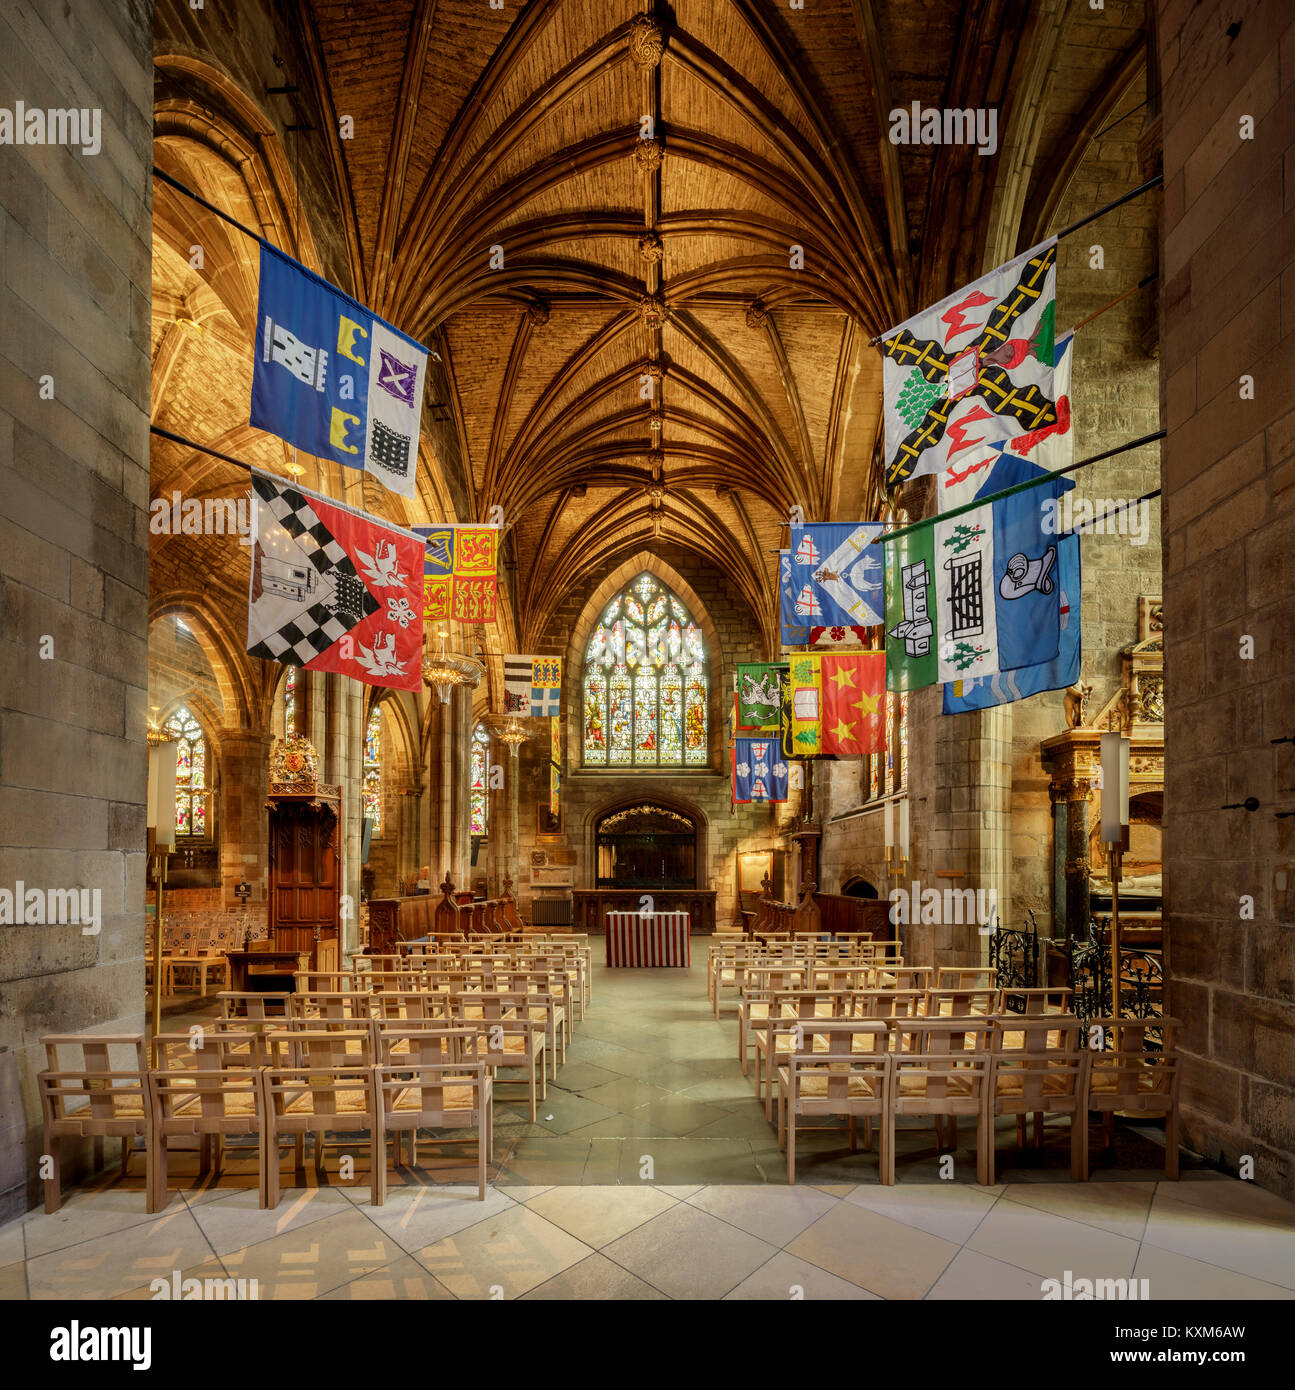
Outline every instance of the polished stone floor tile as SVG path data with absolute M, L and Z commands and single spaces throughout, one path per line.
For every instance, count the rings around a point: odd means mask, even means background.
M 1035 1301 L 1043 1298 L 1042 1279 L 1038 1275 L 973 1251 L 962 1248 L 926 1295 L 929 1301 L 960 1300 L 996 1301 L 1005 1300 Z
M 599 1249 L 674 1206 L 677 1200 L 652 1186 L 630 1187 L 556 1187 L 527 1203 L 527 1207 L 595 1249 Z
M 877 1301 L 877 1295 L 784 1252 L 779 1253 L 745 1279 L 725 1296 L 725 1301 L 755 1300 L 768 1301 Z
M 1142 1238 L 1155 1190 L 1155 1182 L 1131 1183 L 1026 1183 L 1009 1185 L 1003 1194 L 1007 1200 L 1137 1240 Z
M 523 1300 L 574 1301 L 662 1301 L 668 1299 L 665 1294 L 600 1254 L 595 1253 L 560 1273 L 522 1296 Z
M 368 1208 L 346 1210 L 222 1256 L 220 1262 L 232 1278 L 258 1279 L 260 1300 L 312 1299 L 395 1262 L 407 1253 L 400 1243 L 367 1216 Z
M 786 1246 L 786 1251 L 884 1298 L 914 1299 L 923 1297 L 960 1249 L 959 1245 L 846 1202 L 840 1202 Z
M 510 1210 L 466 1228 L 417 1252 L 418 1261 L 458 1299 L 516 1299 L 591 1255 L 590 1247 L 527 1208 L 515 1205 Z
M 1134 1277 L 1147 1279 L 1149 1296 L 1154 1300 L 1200 1299 L 1205 1300 L 1295 1300 L 1295 1291 L 1203 1260 L 1145 1244 L 1140 1249 Z
M 453 1301 L 455 1296 L 429 1273 L 413 1256 L 404 1256 L 393 1263 L 352 1280 L 319 1296 L 323 1301 Z
M 961 1245 L 969 1238 L 997 1200 L 996 1189 L 975 1188 L 953 1183 L 935 1184 L 910 1183 L 900 1185 L 862 1184 L 852 1189 L 845 1200 L 852 1205 L 860 1206 L 896 1221 Z
M 713 1186 L 703 1188 L 688 1199 L 689 1204 L 780 1247 L 785 1245 L 823 1215 L 837 1205 L 836 1200 L 812 1188 L 763 1186 Z
M 606 1256 L 675 1299 L 720 1299 L 777 1252 L 776 1247 L 683 1202 L 603 1248 Z
M 1138 1241 L 1085 1223 L 1005 1200 L 997 1202 L 966 1243 L 969 1249 L 1038 1274 L 1042 1278 L 1061 1278 L 1067 1269 L 1077 1278 L 1129 1278 L 1138 1252 Z

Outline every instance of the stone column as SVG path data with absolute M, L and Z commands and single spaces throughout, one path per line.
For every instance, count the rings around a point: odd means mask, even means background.
M 247 881 L 253 890 L 249 903 L 260 912 L 267 907 L 268 877 L 268 814 L 267 810 L 270 733 L 235 728 L 221 731 L 219 737 L 221 761 L 221 791 L 217 828 L 220 845 L 222 903 L 228 910 L 240 906 L 232 891 L 238 882 Z

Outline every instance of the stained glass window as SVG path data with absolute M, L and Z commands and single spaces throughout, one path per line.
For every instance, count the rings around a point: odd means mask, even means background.
M 200 726 L 186 707 L 181 706 L 165 721 L 164 728 L 175 739 L 176 773 L 176 836 L 208 837 L 210 833 L 207 816 L 208 774 L 206 741 Z
M 483 724 L 478 724 L 473 731 L 471 746 L 470 781 L 470 835 L 483 836 L 488 834 L 489 735 Z
M 285 739 L 293 733 L 295 728 L 296 704 L 298 669 L 294 666 L 289 666 L 283 679 L 284 695 L 284 724 L 283 735 Z
M 382 808 L 381 747 L 382 713 L 380 704 L 374 704 L 366 730 L 364 744 L 364 768 L 362 798 L 362 815 L 373 822 L 372 835 L 377 836 L 382 835 Z
M 676 596 L 650 574 L 639 575 L 604 611 L 587 648 L 584 671 L 583 764 L 597 767 L 638 766 L 705 766 L 708 760 L 708 681 L 703 643 L 689 611 Z

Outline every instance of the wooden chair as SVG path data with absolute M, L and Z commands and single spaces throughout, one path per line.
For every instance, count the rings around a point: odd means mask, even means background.
M 1018 1145 L 1023 1143 L 1025 1115 L 1034 1115 L 1036 1142 L 1041 1139 L 1042 1117 L 1049 1112 L 1070 1116 L 1072 1179 L 1081 1176 L 1084 1127 L 1084 1102 L 1088 1065 L 1083 1026 L 1075 1017 L 998 1018 L 991 1039 L 991 1065 L 987 1105 L 989 1132 L 987 1183 L 995 1181 L 994 1119 L 1003 1114 L 1017 1117 Z
M 388 1134 L 396 1136 L 396 1163 L 400 1162 L 404 1134 L 409 1134 L 411 1167 L 417 1164 L 418 1130 L 472 1128 L 477 1129 L 478 1199 L 485 1201 L 488 1166 L 492 1158 L 492 1080 L 486 1061 L 478 1052 L 479 1035 L 476 1028 L 384 1028 L 378 1039 L 378 1064 L 374 1070 L 378 1128 L 384 1159 L 379 1168 L 375 1205 L 384 1204 L 387 1187 L 385 1141 Z
M 265 1116 L 265 1206 L 276 1208 L 280 1198 L 279 1140 L 289 1136 L 297 1140 L 296 1155 L 300 1162 L 302 1141 L 307 1133 L 314 1136 L 315 1173 L 324 1173 L 326 1134 L 365 1132 L 369 1137 L 371 1202 L 379 1203 L 379 1182 L 385 1180 L 385 1158 L 376 1107 L 372 1032 L 367 1028 L 301 1029 L 268 1032 L 269 1064 L 261 1071 Z
M 1027 1017 L 1070 1013 L 1073 997 L 1073 990 L 1069 988 L 1026 988 L 1004 987 L 1001 991 L 1000 1007 L 1004 1014 L 1018 1014 Z
M 762 1071 L 764 1080 L 764 1102 L 766 1119 L 773 1123 L 777 1069 L 785 1055 L 789 1055 L 799 1034 L 795 1026 L 808 1021 L 853 1017 L 853 995 L 849 990 L 801 990 L 779 990 L 774 993 L 768 1016 L 764 1023 L 753 1027 L 752 1035 L 755 1045 L 756 1061 L 754 1083 L 756 1096 L 760 1094 Z
M 121 1142 L 121 1174 L 126 1175 L 136 1138 L 144 1138 L 147 1162 L 152 1136 L 146 1084 L 147 1062 L 143 1035 L 82 1034 L 78 1035 L 47 1035 L 41 1039 L 48 1065 L 37 1076 L 43 1118 L 43 1153 L 51 1158 L 51 1173 L 45 1182 L 45 1213 L 56 1213 L 61 1207 L 60 1146 L 64 1138 L 85 1139 L 119 1138 Z M 134 1066 L 114 1067 L 111 1055 L 113 1047 L 122 1052 L 133 1048 Z
M 857 1017 L 876 1018 L 902 1018 L 918 1016 L 925 998 L 925 991 L 918 989 L 864 989 L 852 991 L 853 1011 Z
M 961 1116 L 975 1117 L 977 1129 L 977 1181 L 987 1183 L 990 1128 L 985 1112 L 993 1022 L 983 1017 L 891 1019 L 891 1092 L 886 1124 L 890 1144 L 882 1164 L 882 1182 L 892 1186 L 895 1181 L 895 1132 L 899 1117 L 929 1116 L 936 1120 L 937 1142 L 943 1142 L 943 1120 L 952 1120 L 952 1143 L 956 1144 L 956 1124 Z
M 872 941 L 872 959 L 874 964 L 888 969 L 904 965 L 904 961 L 901 944 L 897 942 L 884 942 Z
M 1090 1044 L 1093 1028 L 1103 1029 L 1105 1036 L 1117 1041 L 1114 1050 L 1091 1049 L 1082 1122 L 1081 1179 L 1088 1180 L 1090 1168 L 1088 1145 L 1089 1111 L 1094 1111 L 1110 1117 L 1125 1110 L 1165 1118 L 1166 1156 L 1166 1179 L 1179 1179 L 1179 1092 L 1182 1061 L 1173 1043 L 1181 1023 L 1171 1018 L 1125 1019 L 1101 1018 L 1088 1021 Z M 1161 1033 L 1161 1050 L 1147 1051 L 1146 1034 L 1150 1029 Z
M 290 1017 L 303 1020 L 318 1019 L 343 1020 L 365 1026 L 372 1015 L 372 1005 L 373 995 L 367 992 L 355 991 L 315 991 L 294 993 L 290 997 Z
M 954 967 L 942 966 L 938 970 L 934 988 L 943 989 L 975 989 L 994 988 L 997 984 L 997 969 L 993 967 Z
M 373 1018 L 380 1023 L 403 1023 L 408 1026 L 425 1027 L 435 1024 L 442 1025 L 449 1016 L 448 991 L 403 991 L 389 990 L 373 994 Z
M 544 1023 L 530 1016 L 528 995 L 524 992 L 475 991 L 449 995 L 454 1022 L 475 1023 L 480 1031 L 479 1053 L 499 1082 L 498 1070 L 524 1070 L 528 1089 L 529 1115 L 532 1124 L 537 1120 L 537 1100 L 546 1098 L 547 1088 L 545 1058 L 547 1031 Z
M 929 1017 L 965 1017 L 971 1015 L 989 1015 L 996 1012 L 998 1005 L 998 991 L 995 987 L 968 988 L 928 989 L 924 1001 L 924 1014 Z
M 293 997 L 291 992 L 247 991 L 221 991 L 218 996 L 221 1003 L 223 1017 L 227 1019 L 240 1018 L 250 1021 L 280 1023 L 289 1015 L 289 1000 Z
M 933 967 L 923 967 L 896 965 L 884 965 L 874 963 L 870 980 L 870 988 L 920 989 L 924 991 L 931 987 L 931 978 L 934 973 Z
M 152 1133 L 148 1179 L 147 1212 L 163 1211 L 167 1201 L 168 1142 L 178 1137 L 199 1139 L 199 1176 L 221 1170 L 226 1139 L 256 1134 L 260 1206 L 266 1206 L 266 1170 L 264 1100 L 260 1068 L 266 1057 L 263 1034 L 255 1031 L 215 1028 L 204 1034 L 201 1047 L 194 1047 L 191 1033 L 158 1034 L 153 1039 L 153 1067 L 147 1075 Z
M 801 1031 L 790 1034 L 793 1045 L 777 1069 L 779 1147 L 787 1152 L 787 1184 L 795 1183 L 796 1137 L 799 1117 L 847 1115 L 850 1151 L 857 1151 L 856 1120 L 865 1118 L 865 1147 L 871 1148 L 871 1120 L 884 1118 L 888 1112 L 891 1063 L 887 1051 L 887 1026 L 884 1022 L 856 1019 L 806 1020 L 799 1022 Z M 884 1170 L 888 1159 L 888 1129 L 883 1123 L 881 1165 Z
M 370 977 L 368 971 L 340 971 L 330 972 L 308 971 L 299 971 L 294 973 L 295 990 L 299 993 L 330 992 L 361 992 L 365 990 L 366 984 Z
M 559 1062 L 565 1064 L 566 1046 L 566 1029 L 569 1013 L 558 990 L 559 981 L 546 969 L 516 969 L 498 972 L 495 977 L 495 989 L 505 992 L 526 993 L 530 1018 L 544 1023 L 551 1076 L 556 1081 Z
M 201 993 L 205 995 L 206 975 L 208 970 L 214 963 L 210 951 L 213 928 L 209 922 L 194 927 L 186 947 L 171 955 L 170 964 L 173 987 L 178 973 L 188 972 L 194 982 L 200 981 Z

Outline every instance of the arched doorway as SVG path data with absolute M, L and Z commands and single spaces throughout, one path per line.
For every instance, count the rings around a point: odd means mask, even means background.
M 595 824 L 596 885 L 600 888 L 654 888 L 663 889 L 696 888 L 698 856 L 696 821 L 684 813 L 656 802 L 646 801 L 602 815 Z

